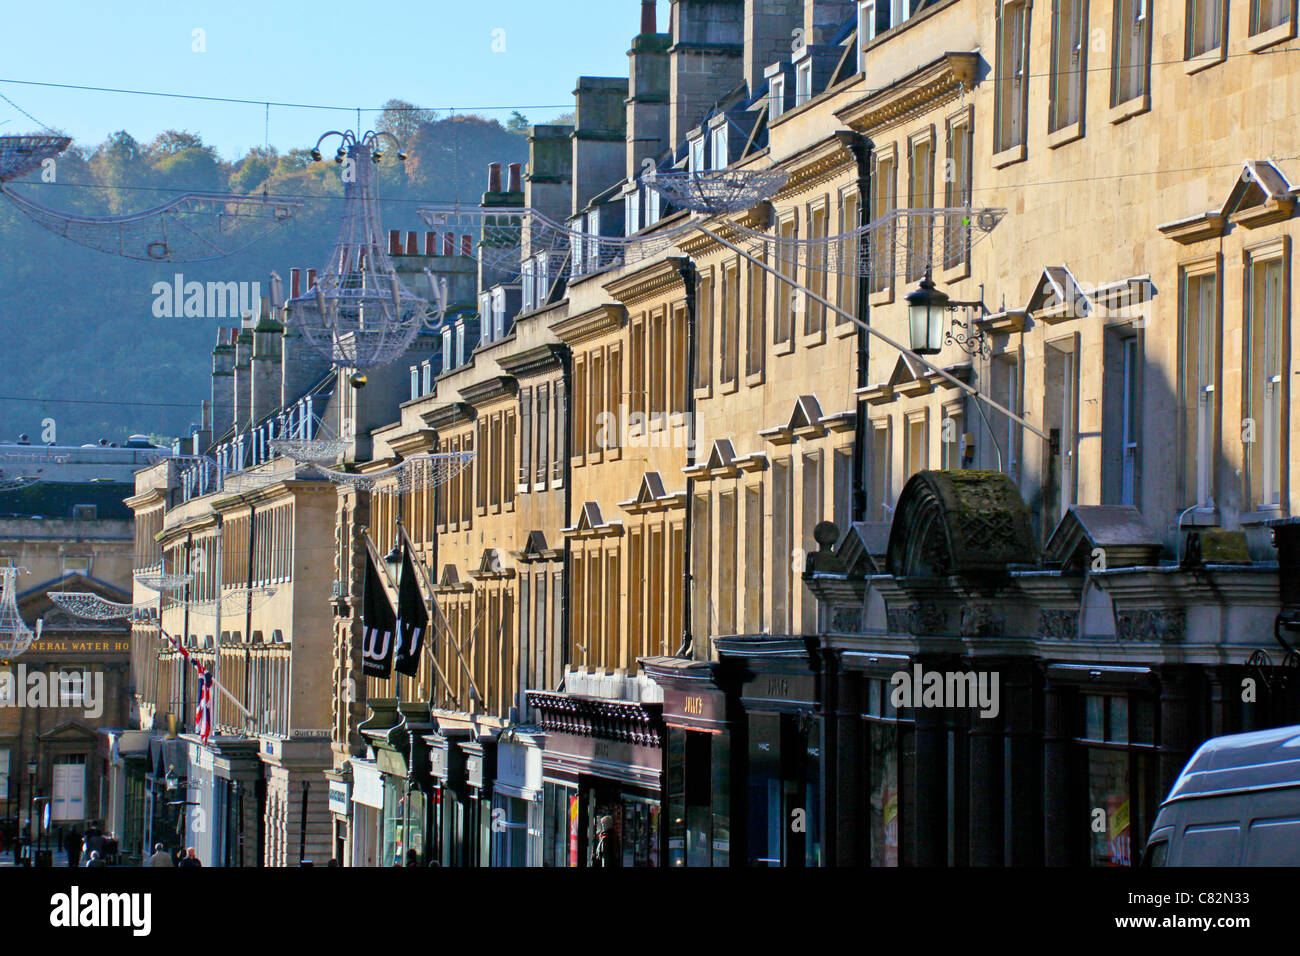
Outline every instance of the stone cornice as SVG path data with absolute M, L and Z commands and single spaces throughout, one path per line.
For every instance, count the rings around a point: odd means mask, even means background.
M 421 415 L 426 424 L 439 431 L 451 427 L 472 422 L 476 416 L 475 410 L 469 404 L 462 402 L 452 402 L 432 409 Z
M 973 86 L 980 54 L 948 52 L 891 84 L 836 111 L 837 118 L 856 131 L 868 133 L 891 124 L 920 109 L 936 105 L 956 94 L 962 86 Z
M 497 357 L 497 363 L 502 369 L 516 378 L 529 377 L 561 368 L 564 350 L 562 345 L 548 343 L 508 355 Z
M 420 429 L 413 432 L 388 440 L 389 447 L 396 453 L 405 457 L 425 452 L 431 449 L 435 441 L 435 432 L 431 429 Z
M 607 304 L 574 316 L 559 320 L 551 326 L 551 330 L 567 344 L 572 345 L 582 343 L 599 335 L 619 328 L 626 322 L 626 311 L 621 305 Z
M 462 397 L 465 401 L 475 406 L 480 406 L 489 404 L 499 399 L 511 397 L 515 394 L 517 387 L 515 379 L 511 376 L 494 376 L 483 380 L 462 386 L 459 390 Z
M 732 220 L 735 224 L 751 230 L 760 231 L 767 229 L 772 220 L 773 207 L 768 201 L 758 204 Z M 723 248 L 716 241 L 702 233 L 696 232 L 678 242 L 679 247 L 690 256 L 699 256 Z M 710 228 L 729 241 L 744 241 L 749 237 L 737 235 L 728 228 L 729 222 L 714 222 Z
M 663 295 L 668 292 L 682 286 L 682 279 L 678 269 L 688 261 L 681 257 L 669 257 L 656 261 L 604 284 L 603 288 L 625 306 L 629 307 Z

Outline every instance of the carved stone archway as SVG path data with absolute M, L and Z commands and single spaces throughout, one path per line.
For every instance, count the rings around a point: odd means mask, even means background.
M 1029 511 L 1011 478 L 999 472 L 966 470 L 946 471 L 929 470 L 916 473 L 906 484 L 898 500 L 891 527 L 887 553 L 887 572 L 896 577 L 946 577 L 952 575 L 988 576 L 1005 574 L 1009 564 L 1036 564 L 1039 558 L 1029 519 Z

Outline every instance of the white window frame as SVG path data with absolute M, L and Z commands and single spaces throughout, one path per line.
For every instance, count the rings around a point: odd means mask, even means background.
M 876 14 L 876 0 L 860 0 L 858 7 L 858 34 L 857 57 L 857 72 L 865 72 L 866 61 L 865 51 L 868 44 L 875 38 Z
M 812 69 L 813 63 L 810 56 L 796 66 L 795 75 L 796 82 L 795 89 L 795 109 L 812 99 Z
M 777 74 L 769 80 L 769 122 L 776 120 L 784 113 L 785 81 L 784 75 Z
M 522 299 L 521 308 L 523 313 L 531 312 L 535 307 L 535 263 L 531 260 L 525 260 L 521 265 Z
M 710 134 L 710 151 L 712 159 L 712 167 L 716 170 L 725 169 L 729 164 L 728 135 L 728 125 L 724 118 L 723 122 L 713 128 Z

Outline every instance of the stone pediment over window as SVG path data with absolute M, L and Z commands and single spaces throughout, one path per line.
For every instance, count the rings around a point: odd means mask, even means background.
M 1088 316 L 1092 311 L 1092 305 L 1069 269 L 1063 265 L 1045 267 L 1024 310 L 1036 319 L 1049 323 Z
M 798 397 L 785 424 L 759 430 L 757 434 L 769 443 L 780 446 L 791 444 L 801 438 L 808 439 L 819 438 L 826 434 L 827 430 L 838 431 L 853 428 L 857 414 L 853 409 L 830 415 L 824 414 L 816 395 L 804 395 Z
M 528 533 L 524 548 L 510 553 L 516 560 L 527 563 L 555 560 L 562 558 L 562 551 L 548 547 L 544 533 L 540 530 L 533 530 Z
M 1159 536 L 1147 523 L 1138 509 L 1131 506 L 1075 506 L 1069 508 L 1047 542 L 1044 556 L 1047 562 L 1070 571 L 1102 570 L 1123 567 L 1155 566 L 1163 546 Z
M 635 497 L 619 503 L 624 510 L 633 513 L 653 512 L 675 507 L 684 507 L 686 498 L 685 492 L 667 493 L 661 476 L 658 472 L 648 472 L 643 475 L 642 482 Z
M 583 504 L 576 524 L 561 530 L 566 537 L 574 537 L 583 538 L 623 534 L 623 522 L 618 520 L 606 522 L 603 518 L 599 504 L 590 501 Z
M 457 568 L 452 564 L 445 564 L 436 590 L 442 592 L 469 592 L 473 586 L 467 582 L 461 582 Z
M 1272 162 L 1265 160 L 1247 160 L 1222 206 L 1156 226 L 1162 234 L 1182 244 L 1188 244 L 1222 236 L 1229 222 L 1252 228 L 1288 219 L 1293 213 L 1295 205 L 1294 189 Z
M 755 471 L 766 467 L 768 463 L 767 454 L 757 452 L 742 456 L 736 456 L 733 443 L 730 439 L 716 439 L 713 444 L 708 455 L 702 462 L 682 468 L 683 473 L 690 477 L 698 479 L 709 479 L 723 477 L 734 477 L 742 471 Z
M 881 567 L 875 558 L 884 556 L 888 546 L 889 525 L 885 522 L 851 522 L 836 546 L 836 554 L 846 574 L 854 577 L 881 573 Z
M 78 722 L 69 720 L 61 723 L 38 735 L 38 739 L 43 743 L 61 743 L 92 742 L 97 738 L 95 731 Z M 57 680 L 53 686 L 52 692 L 56 695 L 60 692 Z
M 515 573 L 513 568 L 507 567 L 502 560 L 500 550 L 495 548 L 485 548 L 482 554 L 478 568 L 472 573 L 472 577 L 479 580 L 499 579 L 513 577 Z
M 1037 564 L 1038 555 L 1029 518 L 1029 511 L 1013 481 L 1005 473 L 986 471 L 946 471 L 924 470 L 913 475 L 901 492 L 892 523 L 886 555 L 887 572 L 896 577 L 1003 576 L 1011 565 Z

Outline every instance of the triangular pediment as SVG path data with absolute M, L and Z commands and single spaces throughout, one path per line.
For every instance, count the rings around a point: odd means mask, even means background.
M 787 426 L 791 430 L 818 426 L 823 414 L 820 404 L 815 395 L 802 395 L 796 400 L 792 414 Z
M 1090 305 L 1081 288 L 1068 268 L 1063 265 L 1044 268 L 1026 307 L 1026 311 L 1030 313 L 1056 312 L 1073 317 L 1085 316 L 1090 310 Z
M 585 502 L 582 507 L 576 527 L 577 531 L 591 531 L 599 529 L 605 524 L 599 506 L 596 502 Z
M 1162 549 L 1160 537 L 1147 523 L 1138 509 L 1131 506 L 1088 506 L 1076 505 L 1069 508 L 1054 530 L 1044 549 L 1046 562 L 1071 571 L 1103 570 L 1111 568 L 1155 565 Z
M 1290 190 L 1288 182 L 1278 169 L 1269 162 L 1248 160 L 1244 163 L 1240 174 L 1221 210 L 1222 214 L 1229 215 L 1251 207 L 1262 205 L 1270 199 L 1279 200 L 1287 198 Z
M 450 563 L 445 565 L 439 580 L 439 587 L 448 588 L 453 588 L 461 584 L 458 571 L 455 565 Z
M 735 457 L 734 446 L 730 439 L 716 439 L 713 444 L 705 466 L 711 471 L 715 469 L 725 469 L 731 467 Z
M 528 557 L 533 558 L 543 557 L 548 550 L 544 533 L 540 530 L 534 530 L 528 533 L 523 554 Z
M 666 496 L 662 476 L 657 472 L 646 472 L 634 500 L 634 504 L 641 505 L 651 504 Z
M 893 370 L 886 383 L 891 386 L 902 384 L 915 381 L 924 376 L 928 370 L 907 355 L 900 353 Z
M 68 720 L 38 735 L 41 743 L 84 741 L 93 741 L 96 737 L 95 731 L 76 721 Z

